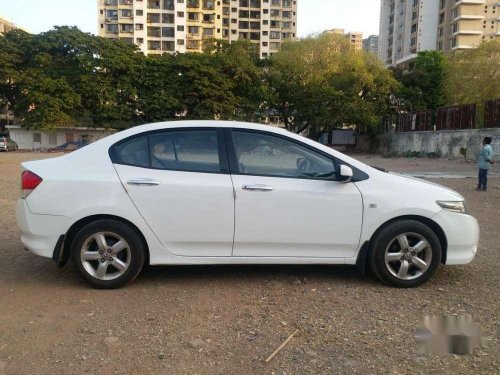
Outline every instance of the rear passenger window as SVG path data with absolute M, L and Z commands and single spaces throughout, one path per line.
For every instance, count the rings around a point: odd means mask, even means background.
M 134 138 L 114 146 L 111 151 L 111 157 L 113 162 L 119 164 L 123 164 L 141 167 L 149 167 L 148 144 L 147 135 Z
M 151 134 L 149 137 L 151 157 L 151 166 L 157 169 L 161 169 L 183 171 L 212 173 L 221 172 L 217 132 L 214 130 L 197 130 L 195 131 L 171 131 Z

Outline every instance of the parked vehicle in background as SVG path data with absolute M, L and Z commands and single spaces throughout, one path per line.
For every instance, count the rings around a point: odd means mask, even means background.
M 72 142 L 68 142 L 53 148 L 48 149 L 48 152 L 72 152 L 88 145 L 89 144 L 88 142 L 78 141 L 74 141 Z
M 479 229 L 476 219 L 467 214 L 464 198 L 456 192 L 432 183 L 378 170 L 311 140 L 278 128 L 237 122 L 191 121 L 144 125 L 115 134 L 59 158 L 22 163 L 22 198 L 18 201 L 16 212 L 23 245 L 33 253 L 54 259 L 61 266 L 71 258 L 81 275 L 96 288 L 119 288 L 135 279 L 147 261 L 151 265 L 225 264 L 356 264 L 362 271 L 368 266 L 382 282 L 395 287 L 415 287 L 427 281 L 436 271 L 441 263 L 449 265 L 470 263 L 477 253 Z
M 7 137 L 0 137 L 0 151 L 10 151 L 17 150 L 18 148 L 18 146 L 16 142 Z

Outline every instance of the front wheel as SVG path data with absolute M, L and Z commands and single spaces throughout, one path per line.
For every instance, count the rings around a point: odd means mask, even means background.
M 372 271 L 382 282 L 390 286 L 406 288 L 419 286 L 431 278 L 438 268 L 441 260 L 441 244 L 435 232 L 423 223 L 412 220 L 400 220 L 392 223 L 383 228 L 373 239 L 369 258 Z
M 81 276 L 93 286 L 100 289 L 114 289 L 122 287 L 131 282 L 138 276 L 143 267 L 145 259 L 145 249 L 142 240 L 133 228 L 119 221 L 104 219 L 88 224 L 78 232 L 72 242 L 71 249 L 71 257 Z

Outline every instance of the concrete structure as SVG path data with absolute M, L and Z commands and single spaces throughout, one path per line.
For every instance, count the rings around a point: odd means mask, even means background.
M 367 38 L 363 40 L 363 49 L 364 51 L 378 55 L 379 49 L 379 36 L 377 35 L 371 35 Z
M 28 129 L 15 125 L 9 125 L 5 127 L 8 129 L 10 138 L 18 144 L 19 149 L 32 150 L 52 148 L 69 142 L 86 142 L 91 143 L 114 133 L 116 131 L 112 129 L 95 128 L 59 127 L 52 132 L 48 132 L 32 129 Z
M 403 154 L 409 152 L 436 153 L 440 153 L 442 157 L 453 158 L 464 158 L 459 151 L 463 148 L 467 148 L 467 159 L 474 159 L 479 151 L 483 139 L 487 136 L 493 137 L 494 140 L 492 144 L 495 157 L 500 156 L 500 128 L 495 128 L 491 129 L 478 129 L 439 131 L 408 132 L 384 134 L 378 136 L 377 145 L 376 149 L 374 150 L 368 136 L 364 135 L 358 138 L 357 148 L 364 150 L 368 150 L 383 154 L 394 153 Z
M 324 32 L 328 33 L 332 33 L 342 35 L 346 38 L 347 38 L 351 45 L 353 50 L 357 51 L 361 51 L 363 48 L 363 34 L 360 32 L 348 32 L 346 33 L 344 29 L 341 29 L 335 28 L 333 29 L 327 30 Z
M 442 51 L 446 53 L 461 49 L 476 48 L 481 42 L 500 38 L 500 0 L 381 0 L 381 7 L 379 57 L 389 66 L 410 66 L 419 51 L 430 50 Z
M 436 49 L 438 15 L 439 13 L 439 0 L 382 0 L 381 4 L 379 54 L 380 58 L 385 62 L 387 66 L 398 66 L 402 64 L 409 63 L 414 59 L 419 51 L 430 50 Z
M 18 27 L 14 24 L 1 17 L 0 18 L 0 36 Z
M 0 106 L 0 131 L 4 131 L 6 126 L 9 125 L 17 125 L 20 121 L 20 119 L 15 117 L 13 111 L 9 110 L 9 106 L 5 105 L 6 106 Z
M 296 38 L 297 23 L 297 0 L 154 0 L 98 0 L 98 20 L 99 36 L 121 39 L 129 43 L 136 43 L 144 54 L 199 52 L 203 51 L 204 41 L 211 38 L 223 39 L 231 42 L 241 39 L 249 40 L 257 45 L 259 56 L 263 58 L 270 56 L 278 51 L 283 41 Z
M 447 1 L 441 0 L 440 5 L 438 25 L 438 36 L 436 49 L 444 52 L 448 52 L 460 49 L 465 49 L 476 48 L 481 42 L 491 40 L 500 37 L 500 1 L 496 0 L 475 0 Z

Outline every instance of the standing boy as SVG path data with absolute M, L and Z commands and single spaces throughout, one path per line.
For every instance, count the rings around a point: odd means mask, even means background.
M 477 164 L 479 169 L 478 184 L 477 191 L 487 191 L 487 179 L 489 170 L 492 164 L 494 164 L 493 159 L 492 161 L 493 155 L 493 150 L 491 145 L 492 139 L 491 137 L 486 137 L 482 143 L 482 147 L 479 153 L 477 160 Z

